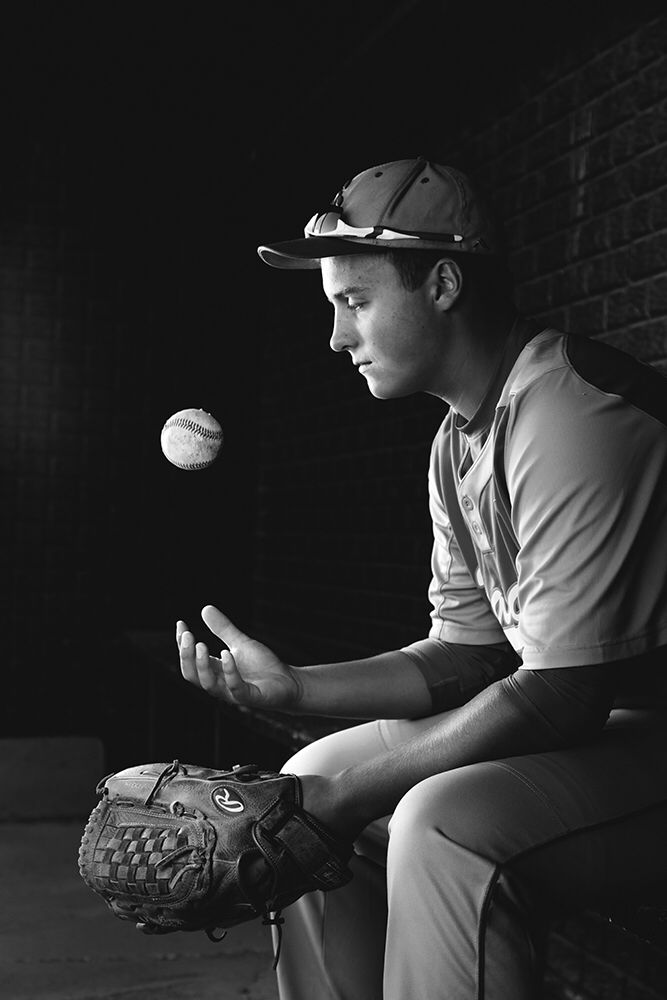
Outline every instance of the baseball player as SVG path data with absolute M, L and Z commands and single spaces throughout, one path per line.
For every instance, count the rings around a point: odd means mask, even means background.
M 637 895 L 643 901 L 667 891 L 667 732 L 660 689 L 667 638 L 667 392 L 658 372 L 595 340 L 565 334 L 517 313 L 496 232 L 470 181 L 456 170 L 418 158 L 383 164 L 361 172 L 307 223 L 304 238 L 258 248 L 263 261 L 278 268 L 320 268 L 324 293 L 333 308 L 332 350 L 349 354 L 354 373 L 380 401 L 423 391 L 442 399 L 444 420 L 433 441 L 428 476 L 433 538 L 430 631 L 407 647 L 356 661 L 294 668 L 242 632 L 212 605 L 203 610 L 204 622 L 227 646 L 218 659 L 180 621 L 177 632 L 183 676 L 214 696 L 252 707 L 366 720 L 302 749 L 283 768 L 301 776 L 305 806 L 334 832 L 356 840 L 352 882 L 332 893 L 310 892 L 287 909 L 278 978 L 281 1000 L 536 1000 L 540 995 L 547 923 L 554 915 Z

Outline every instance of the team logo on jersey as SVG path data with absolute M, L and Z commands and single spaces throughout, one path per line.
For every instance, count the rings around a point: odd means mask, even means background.
M 211 794 L 212 800 L 215 806 L 223 812 L 230 814 L 236 814 L 244 811 L 245 806 L 243 802 L 238 796 L 236 790 L 232 791 L 228 788 L 224 786 L 218 786 Z
M 503 628 L 509 628 L 518 626 L 520 615 L 520 609 L 518 595 L 518 583 L 515 582 L 509 589 L 506 596 L 500 589 L 496 589 L 491 593 L 490 600 L 493 612 Z

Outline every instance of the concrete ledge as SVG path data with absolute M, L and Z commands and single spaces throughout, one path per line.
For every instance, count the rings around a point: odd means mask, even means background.
M 0 738 L 0 821 L 86 819 L 97 801 L 95 786 L 104 773 L 104 751 L 102 741 L 94 738 L 58 737 Z

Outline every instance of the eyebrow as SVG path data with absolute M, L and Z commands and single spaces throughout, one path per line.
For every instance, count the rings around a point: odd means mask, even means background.
M 348 285 L 340 291 L 335 293 L 331 298 L 339 300 L 367 290 L 367 286 L 353 285 Z

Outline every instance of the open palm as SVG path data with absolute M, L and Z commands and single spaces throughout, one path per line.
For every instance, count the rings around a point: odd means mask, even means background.
M 295 669 L 285 664 L 267 646 L 243 633 L 221 612 L 213 606 L 206 606 L 202 612 L 202 618 L 212 633 L 222 640 L 228 648 L 218 657 L 211 656 L 205 643 L 195 643 L 194 638 L 184 622 L 177 624 L 177 638 L 182 672 L 185 679 L 198 686 L 213 696 L 247 706 L 285 710 L 295 709 L 301 697 L 301 686 Z

